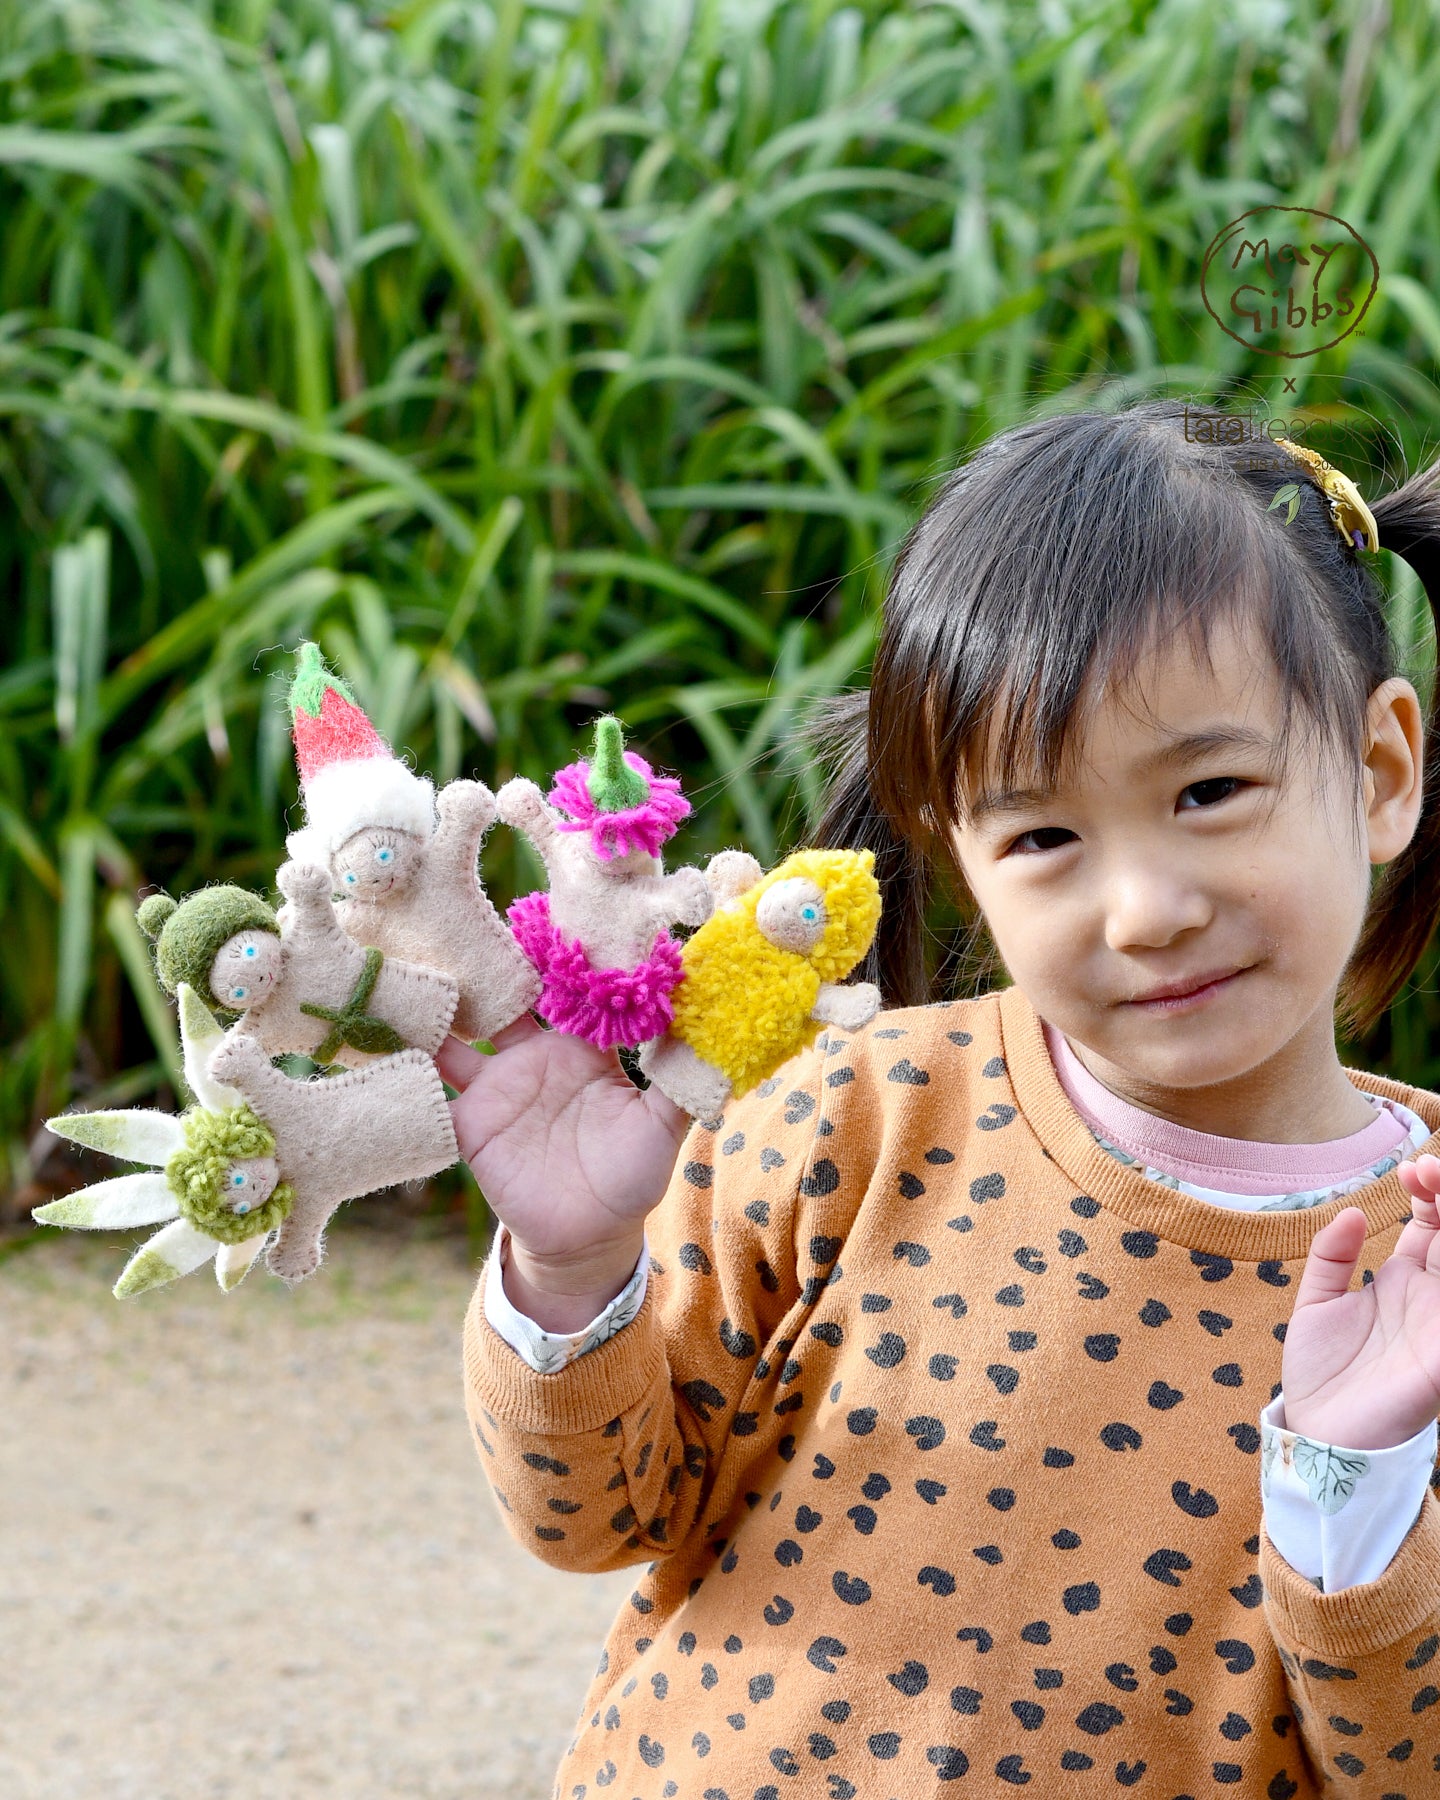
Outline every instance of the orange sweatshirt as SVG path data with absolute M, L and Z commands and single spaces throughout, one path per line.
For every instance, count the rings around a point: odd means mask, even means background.
M 1278 1389 L 1285 1322 L 1312 1235 L 1347 1205 L 1361 1205 L 1371 1225 L 1356 1284 L 1392 1251 L 1410 1204 L 1394 1173 L 1309 1211 L 1232 1212 L 1147 1180 L 1099 1148 L 1059 1085 L 1033 1008 L 1016 988 L 969 1002 L 883 1014 L 863 1032 L 822 1042 L 686 1142 L 671 1190 L 648 1222 L 651 1277 L 636 1320 L 556 1374 L 536 1374 L 486 1323 L 479 1287 L 466 1321 L 467 1400 L 482 1461 L 512 1535 L 547 1562 L 581 1571 L 648 1563 L 612 1630 L 554 1792 L 632 1800 L 904 1800 L 932 1794 L 1086 1796 L 1133 1790 L 1149 1800 L 1306 1800 L 1329 1791 L 1363 1800 L 1440 1795 L 1440 1482 L 1380 1579 L 1324 1595 L 1282 1561 L 1261 1526 L 1258 1412 Z M 1400 1101 L 1440 1132 L 1440 1096 L 1351 1071 L 1356 1086 Z

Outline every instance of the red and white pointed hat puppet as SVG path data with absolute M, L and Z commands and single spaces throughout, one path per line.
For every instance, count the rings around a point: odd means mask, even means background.
M 435 793 L 432 781 L 417 775 L 395 756 L 346 685 L 327 668 L 317 645 L 307 642 L 298 647 L 298 664 L 289 695 L 293 739 L 306 817 L 305 828 L 290 835 L 287 846 L 294 861 L 327 865 L 336 851 L 358 831 L 393 828 L 427 840 L 435 830 Z
M 497 817 L 495 797 L 483 783 L 469 779 L 452 780 L 437 794 L 431 781 L 412 772 L 388 747 L 342 682 L 326 668 L 315 644 L 301 645 L 289 703 L 307 824 L 286 840 L 295 863 L 323 866 L 331 876 L 339 925 L 355 944 L 450 976 L 461 990 L 451 1029 L 464 1040 L 490 1039 L 527 1009 L 540 991 L 540 978 L 485 894 L 479 871 L 482 840 Z

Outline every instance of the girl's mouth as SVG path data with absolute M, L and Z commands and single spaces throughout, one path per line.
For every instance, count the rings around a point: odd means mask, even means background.
M 1194 983 L 1178 982 L 1154 991 L 1150 997 L 1141 997 L 1127 1003 L 1155 1014 L 1168 1014 L 1197 1009 L 1227 990 L 1248 970 L 1243 968 L 1194 978 Z

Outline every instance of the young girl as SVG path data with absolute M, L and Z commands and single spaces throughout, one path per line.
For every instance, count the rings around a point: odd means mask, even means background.
M 1440 1505 L 1431 1493 L 1440 1395 L 1440 1097 L 1340 1065 L 1334 1013 L 1363 1028 L 1381 1016 L 1423 952 L 1437 911 L 1440 804 L 1422 793 L 1422 750 L 1438 741 L 1395 663 L 1365 547 L 1406 556 L 1440 609 L 1440 468 L 1374 503 L 1303 449 L 1203 442 L 1192 411 L 1150 404 L 1028 423 L 993 440 L 956 474 L 916 527 L 895 568 L 868 704 L 841 713 L 842 768 L 822 838 L 878 850 L 889 908 L 877 973 L 905 1008 L 827 1038 L 685 1141 L 676 1111 L 581 1041 L 519 1025 L 487 1059 L 451 1041 L 443 1060 L 462 1144 L 503 1226 L 466 1323 L 466 1390 L 481 1461 L 516 1540 L 569 1570 L 645 1565 L 610 1634 L 555 1793 L 706 1800 L 1011 1794 L 1189 1797 L 1427 1796 L 1440 1792 Z M 937 861 L 982 918 L 1014 985 L 967 1001 L 921 1007 L 924 896 Z

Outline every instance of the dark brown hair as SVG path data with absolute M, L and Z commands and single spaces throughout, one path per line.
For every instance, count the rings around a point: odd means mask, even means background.
M 1399 672 L 1377 573 L 1335 530 L 1326 498 L 1307 468 L 1285 450 L 1238 430 L 1242 416 L 1169 400 L 1033 420 L 994 437 L 949 478 L 906 539 L 893 569 L 869 689 L 826 707 L 815 729 L 834 775 L 816 843 L 873 849 L 887 905 L 869 970 L 893 1004 L 915 1004 L 932 997 L 926 926 L 938 869 L 943 867 L 977 944 L 984 928 L 945 845 L 962 805 L 963 777 L 979 765 L 1032 770 L 1045 785 L 1057 780 L 1097 692 L 1129 678 L 1146 649 L 1182 631 L 1207 652 L 1211 629 L 1225 616 L 1246 621 L 1268 647 L 1283 690 L 1285 755 L 1295 713 L 1358 780 L 1367 699 L 1382 682 Z M 1337 999 L 1346 1027 L 1363 1034 L 1383 1015 L 1425 950 L 1440 907 L 1440 785 L 1428 782 L 1414 839 L 1377 882 Z M 1408 560 L 1440 616 L 1440 463 L 1370 501 L 1382 547 Z M 1424 745 L 1426 776 L 1440 767 L 1440 733 L 1432 704 Z M 1289 483 L 1300 488 L 1294 519 L 1270 502 Z

